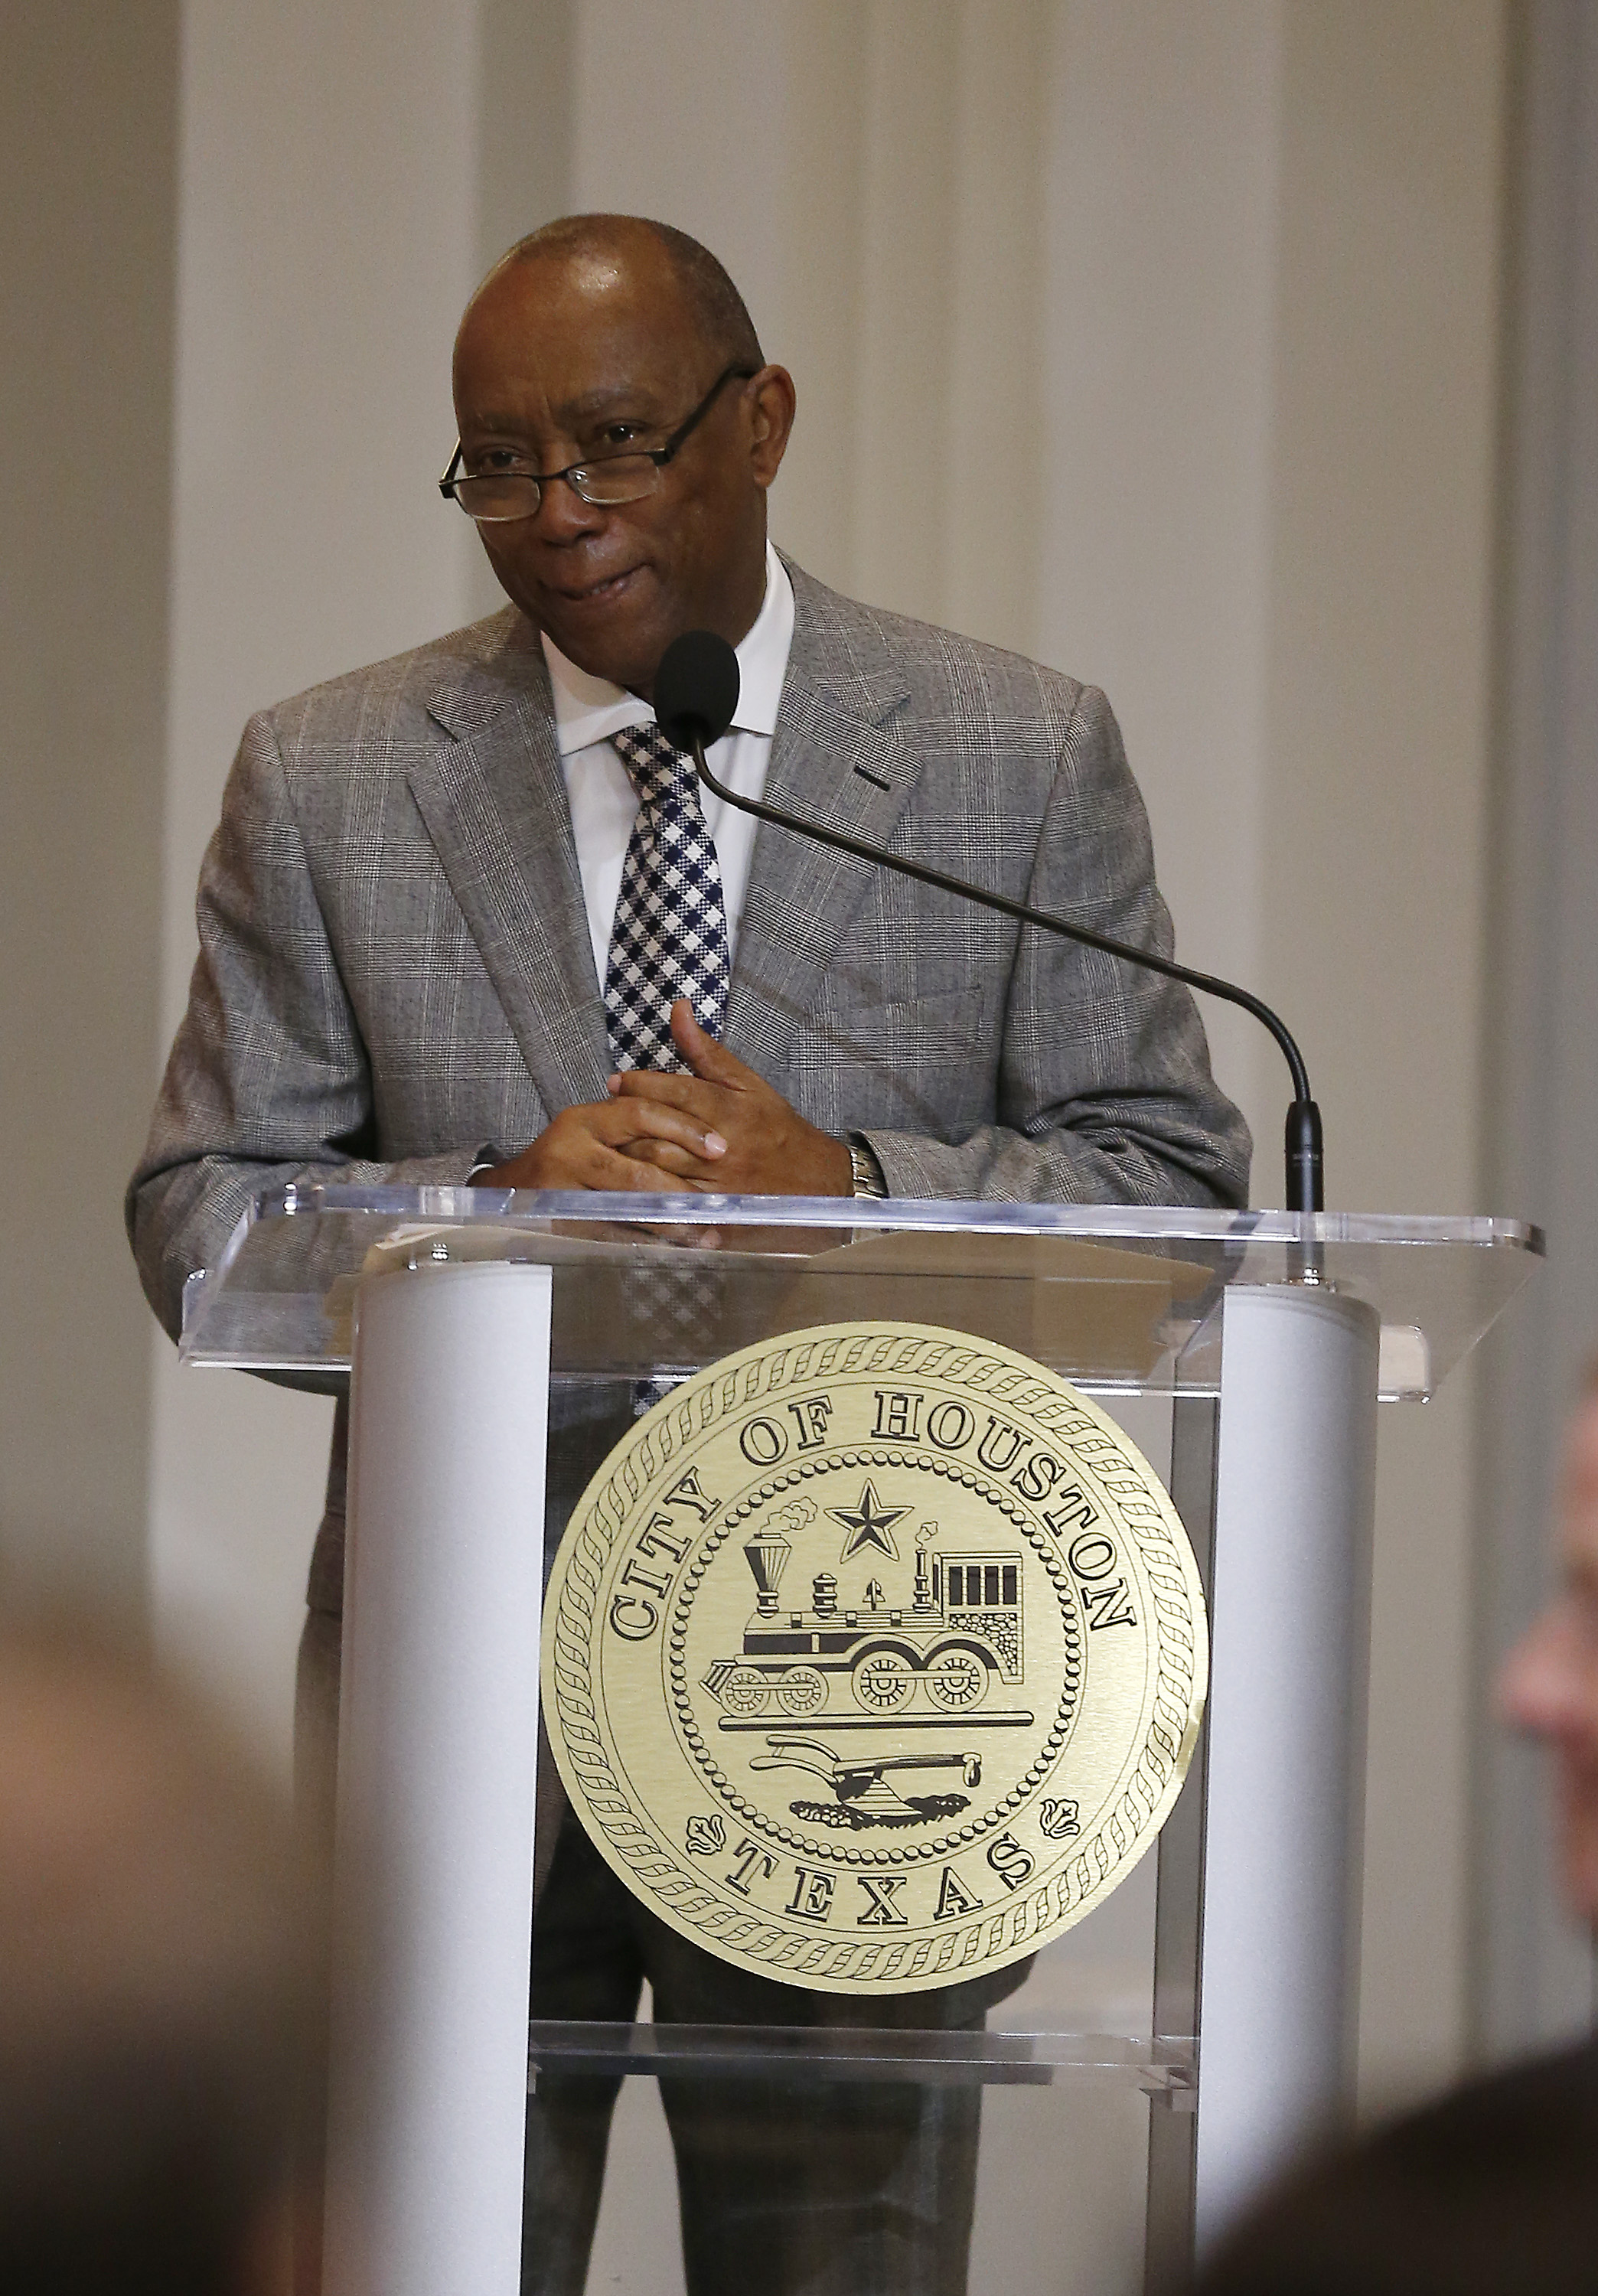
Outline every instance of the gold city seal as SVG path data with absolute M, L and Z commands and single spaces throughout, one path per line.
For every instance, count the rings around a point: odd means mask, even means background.
M 800 1332 L 737 1352 L 688 1381 L 640 1420 L 591 1482 L 567 1529 L 545 1603 L 542 1699 L 567 1792 L 593 1841 L 627 1885 L 660 1917 L 708 1950 L 755 1972 L 813 1988 L 868 1996 L 944 1986 L 1031 1954 L 1119 1883 L 1153 1838 L 1178 1793 L 1199 1725 L 1208 1668 L 1202 1595 L 1188 1538 L 1160 1480 L 1115 1423 L 1064 1381 L 1010 1349 L 930 1326 L 853 1322 Z

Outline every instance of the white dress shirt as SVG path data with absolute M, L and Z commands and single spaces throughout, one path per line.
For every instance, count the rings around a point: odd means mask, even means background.
M 652 709 L 636 696 L 571 664 L 544 634 L 542 644 L 552 683 L 555 719 L 598 981 L 603 993 L 613 921 L 627 847 L 637 812 L 637 796 L 611 737 L 623 727 L 654 723 Z M 736 650 L 741 682 L 739 702 L 728 732 L 707 753 L 711 770 L 741 795 L 762 797 L 793 631 L 794 604 L 791 586 L 780 559 L 767 544 L 766 594 L 758 618 Z M 716 849 L 723 886 L 730 961 L 733 963 L 758 822 L 701 789 L 706 821 Z

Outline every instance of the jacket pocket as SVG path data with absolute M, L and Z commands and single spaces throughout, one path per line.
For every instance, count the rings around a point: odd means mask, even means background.
M 812 1121 L 835 1132 L 872 1128 L 910 1130 L 945 1139 L 962 1136 L 993 1117 L 996 1089 L 996 1058 L 986 1029 L 986 991 L 979 984 L 963 989 L 915 998 L 822 1008 L 795 1034 L 790 1062 L 791 1096 Z

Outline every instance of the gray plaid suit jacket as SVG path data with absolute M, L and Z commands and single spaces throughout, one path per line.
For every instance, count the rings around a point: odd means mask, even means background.
M 251 720 L 233 770 L 199 889 L 200 958 L 126 1211 L 143 1282 L 158 1315 L 176 1334 L 184 1277 L 215 1259 L 253 1191 L 291 1178 L 458 1184 L 486 1143 L 513 1153 L 565 1105 L 603 1099 L 610 1059 L 542 650 L 528 620 L 510 609 L 436 643 L 315 689 Z M 1224 1205 L 1245 1202 L 1250 1139 L 1241 1117 L 1214 1085 L 1193 1001 L 1180 987 L 762 824 L 754 847 L 725 1040 L 820 1128 L 869 1138 L 895 1195 Z M 795 631 L 767 778 L 772 800 L 1160 953 L 1173 946 L 1143 807 L 1104 696 L 1021 658 L 844 599 L 794 569 Z

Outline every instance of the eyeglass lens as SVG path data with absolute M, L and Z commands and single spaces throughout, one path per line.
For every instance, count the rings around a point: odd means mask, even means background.
M 529 517 L 537 513 L 545 485 L 556 482 L 520 473 L 490 473 L 457 478 L 453 485 L 454 498 L 469 515 L 482 522 L 497 522 Z M 641 498 L 659 483 L 660 472 L 649 455 L 615 457 L 577 467 L 561 474 L 583 501 L 597 505 L 615 505 Z

